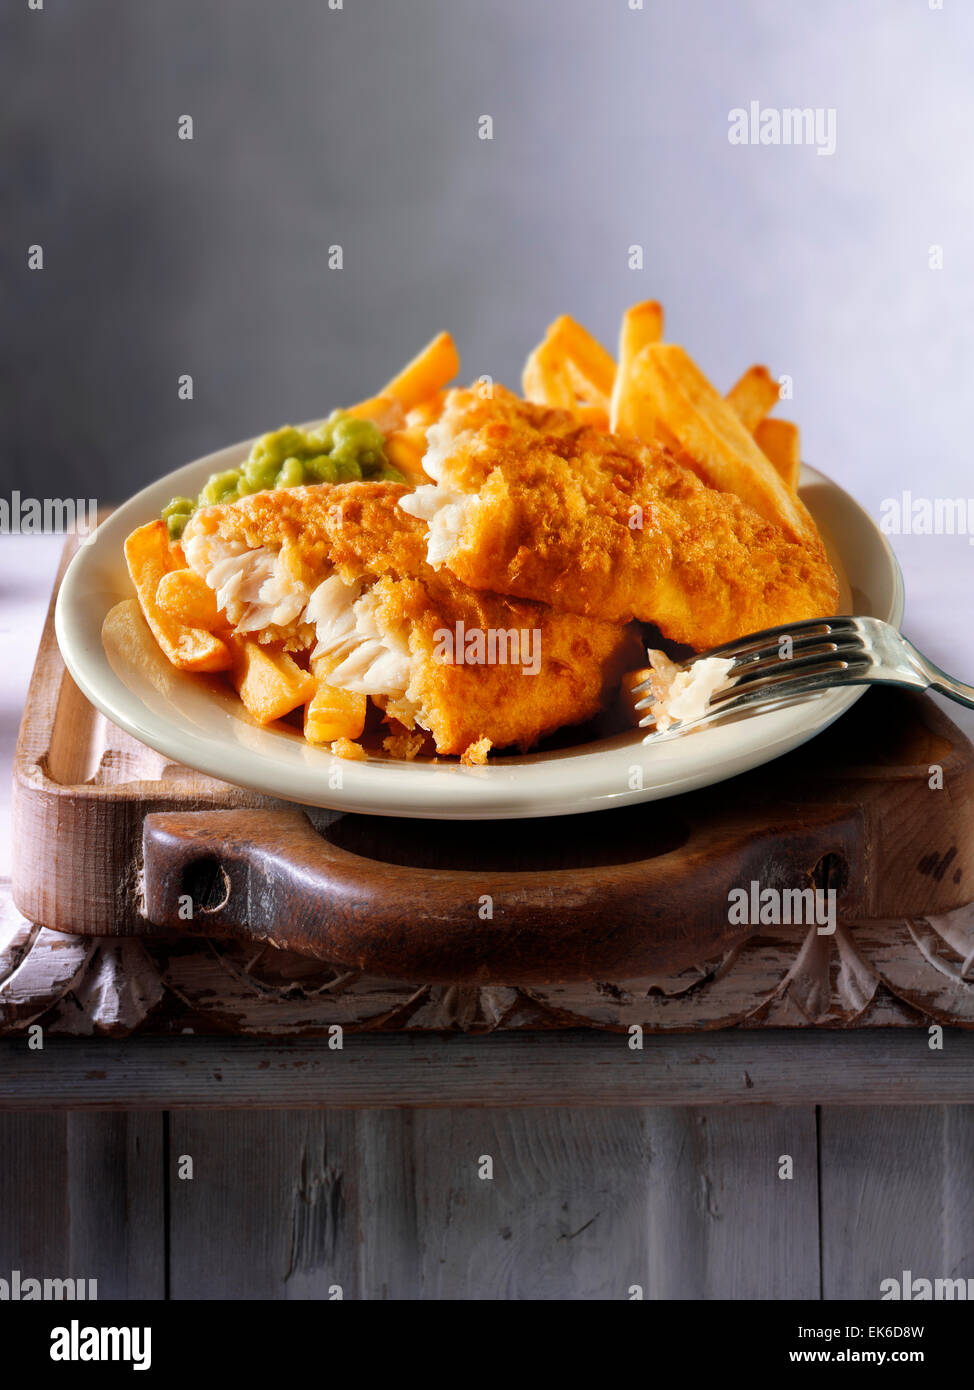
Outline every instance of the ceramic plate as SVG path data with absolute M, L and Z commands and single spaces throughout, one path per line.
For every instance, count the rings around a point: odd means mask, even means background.
M 223 679 L 176 672 L 160 653 L 140 616 L 134 640 L 112 651 L 102 641 L 102 622 L 114 604 L 134 597 L 121 550 L 127 533 L 156 516 L 173 495 L 194 495 L 211 473 L 240 464 L 250 450 L 249 442 L 204 458 L 151 485 L 113 513 L 81 547 L 66 572 L 56 606 L 56 633 L 68 670 L 86 697 L 109 718 L 139 740 L 176 762 L 266 794 L 308 804 L 389 816 L 478 819 L 568 815 L 666 797 L 732 777 L 782 755 L 819 733 L 854 703 L 866 687 L 837 690 L 653 746 L 643 744 L 640 730 L 524 756 L 501 756 L 484 767 L 464 767 L 454 762 L 344 761 L 305 742 L 296 727 L 257 727 Z M 804 465 L 800 494 L 817 522 L 842 583 L 841 611 L 873 616 L 900 625 L 903 607 L 902 577 L 888 543 L 858 503 L 826 477 Z

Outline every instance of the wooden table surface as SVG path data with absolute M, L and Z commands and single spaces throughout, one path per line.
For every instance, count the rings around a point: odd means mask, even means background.
M 931 1050 L 925 1030 L 717 1033 L 647 1037 L 642 1052 L 629 1052 L 625 1037 L 575 1033 L 443 1037 L 362 1035 L 334 1053 L 323 1039 L 274 1043 L 226 1038 L 50 1039 L 36 1052 L 23 1037 L 0 1040 L 0 1275 L 98 1278 L 99 1297 L 327 1298 L 334 1285 L 357 1298 L 627 1298 L 636 1284 L 647 1298 L 878 1298 L 880 1281 L 907 1269 L 930 1278 L 974 1276 L 974 1034 L 947 1029 L 942 1050 Z M 29 656 L 60 549 L 60 538 L 30 538 L 32 563 L 24 567 L 25 538 L 5 538 L 0 546 L 0 594 L 9 595 L 14 568 L 27 578 L 4 640 Z M 29 661 L 7 664 L 0 688 L 0 752 L 9 764 Z
M 338 1283 L 347 1298 L 625 1298 L 636 1283 L 647 1298 L 879 1298 L 880 1281 L 908 1269 L 928 1277 L 970 1277 L 974 1239 L 974 1106 L 634 1105 L 621 1106 L 227 1110 L 9 1111 L 0 1115 L 0 1270 L 99 1279 L 99 1297 L 322 1298 Z M 485 1154 L 493 1159 L 493 1178 L 479 1177 Z M 792 1178 L 778 1177 L 784 1154 L 792 1159 Z M 188 1155 L 193 1161 L 193 1178 L 179 1177 Z

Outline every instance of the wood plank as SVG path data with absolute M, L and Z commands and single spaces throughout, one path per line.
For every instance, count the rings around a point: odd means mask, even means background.
M 71 1267 L 68 1221 L 68 1196 L 65 1184 L 68 1116 L 61 1114 L 7 1113 L 0 1115 L 0 1275 L 7 1277 L 16 1268 L 29 1277 L 86 1277 L 94 1271 Z
M 880 1094 L 887 1105 L 970 1104 L 974 1099 L 974 1033 L 947 1029 L 945 1050 L 931 1067 L 924 1032 L 809 1033 L 729 1031 L 721 1034 L 647 1036 L 643 1052 L 630 1052 L 623 1037 L 596 1033 L 496 1034 L 485 1037 L 406 1035 L 363 1035 L 347 1038 L 344 1052 L 334 1052 L 321 1040 L 264 1041 L 214 1038 L 52 1039 L 27 1065 L 22 1041 L 0 1039 L 0 1109 L 263 1109 L 493 1106 L 499 1107 L 791 1104 L 857 1105 Z
M 68 1113 L 68 1165 L 65 1179 L 70 1215 L 71 1252 L 75 1263 L 96 1271 L 100 1298 L 157 1299 L 166 1296 L 163 1136 L 162 1113 L 121 1112 L 111 1113 Z
M 645 1111 L 544 1109 L 528 1111 L 472 1109 L 418 1112 L 415 1118 L 416 1202 L 422 1217 L 418 1257 L 423 1298 L 494 1300 L 625 1298 L 627 1286 L 642 1274 L 646 1242 L 645 1202 L 649 1162 Z M 484 1158 L 492 1160 L 492 1178 L 479 1176 Z
M 698 1108 L 653 1111 L 651 1138 L 655 1153 L 648 1207 L 651 1225 L 645 1297 L 656 1299 L 817 1299 L 819 1295 L 818 1227 L 818 1169 L 815 1112 L 813 1106 L 769 1108 L 733 1106 L 715 1110 Z M 792 1178 L 779 1177 L 780 1160 L 786 1155 L 792 1159 Z
M 946 1107 L 943 1112 L 944 1158 L 943 1164 L 944 1180 L 943 1225 L 945 1274 L 954 1277 L 974 1277 L 974 1106 Z
M 331 1286 L 340 1285 L 346 1298 L 358 1297 L 358 1193 L 355 1115 L 293 1111 L 172 1115 L 170 1129 L 170 1291 L 174 1299 L 329 1299 Z M 193 1178 L 180 1179 L 178 1166 L 185 1155 L 193 1159 Z
M 816 1142 L 814 1110 L 734 1108 L 715 1114 L 693 1109 L 498 1110 L 474 1109 L 323 1115 L 312 1112 L 173 1115 L 171 1132 L 171 1289 L 175 1298 L 326 1298 L 336 1282 L 346 1298 L 446 1300 L 627 1299 L 632 1285 L 642 1285 L 645 1298 L 818 1297 Z M 182 1154 L 194 1157 L 194 1179 L 182 1182 L 174 1174 Z M 778 1158 L 787 1152 L 795 1159 L 794 1180 L 778 1178 Z M 493 1177 L 479 1176 L 485 1155 L 493 1161 Z
M 16 1268 L 26 1277 L 96 1279 L 98 1298 L 159 1298 L 165 1290 L 162 1178 L 162 1116 L 139 1114 L 3 1113 L 0 1117 L 0 1272 L 5 1278 Z
M 839 1299 L 879 1299 L 881 1280 L 891 1277 L 901 1282 L 904 1269 L 924 1278 L 974 1278 L 974 1106 L 913 1106 L 896 1109 L 885 1106 L 846 1110 L 827 1106 L 821 1110 L 821 1197 L 823 1297 Z M 940 1065 L 939 1053 L 926 1064 L 931 1070 Z
M 358 1221 L 361 1238 L 358 1253 L 359 1298 L 374 1300 L 384 1299 L 411 1300 L 421 1297 L 419 1221 L 428 1224 L 429 1214 L 422 1206 L 423 1196 L 416 1187 L 417 1149 L 425 1140 L 418 1111 L 383 1109 L 356 1112 Z
M 698 1298 L 818 1297 L 817 1185 L 815 1119 L 812 1107 L 771 1111 L 735 1108 L 714 1114 L 695 1109 L 493 1110 L 424 1111 L 415 1116 L 417 1208 L 423 1213 L 420 1256 L 424 1299 L 627 1299 L 636 1285 L 646 1299 Z M 777 1177 L 779 1154 L 795 1158 L 795 1178 L 786 1182 Z M 493 1179 L 478 1176 L 482 1155 L 493 1159 Z

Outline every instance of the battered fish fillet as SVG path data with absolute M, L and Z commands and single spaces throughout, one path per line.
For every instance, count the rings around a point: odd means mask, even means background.
M 558 727 L 586 720 L 603 708 L 625 671 L 642 660 L 636 629 L 551 610 L 543 604 L 468 589 L 447 570 L 434 571 L 425 560 L 425 526 L 397 506 L 407 489 L 398 484 L 365 482 L 267 491 L 196 512 L 184 531 L 182 543 L 188 564 L 207 581 L 237 634 L 265 643 L 282 644 L 288 651 L 330 658 L 328 684 L 368 696 L 405 727 L 429 730 L 442 754 L 481 753 L 486 745 L 527 747 Z
M 424 470 L 435 481 L 402 498 L 400 508 L 428 523 L 428 560 L 472 587 L 544 601 L 559 610 L 622 623 L 634 618 L 656 624 L 668 638 L 702 650 L 767 627 L 835 613 L 839 586 L 811 517 L 799 502 L 800 516 L 808 525 L 797 541 L 732 495 L 709 488 L 668 451 L 583 426 L 571 413 L 526 403 L 498 386 L 492 400 L 480 400 L 472 390 L 452 390 L 440 420 L 428 430 Z

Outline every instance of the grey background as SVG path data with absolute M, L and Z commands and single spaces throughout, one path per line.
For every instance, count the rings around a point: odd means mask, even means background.
M 483 372 L 516 383 L 523 358 L 555 313 L 570 311 L 612 346 L 623 306 L 645 296 L 665 302 L 669 337 L 685 346 L 723 387 L 755 359 L 792 376 L 807 459 L 843 481 L 871 510 L 903 488 L 947 497 L 969 488 L 974 302 L 971 257 L 974 6 L 950 0 L 937 12 L 924 0 L 664 0 L 634 12 L 621 0 L 346 0 L 341 12 L 315 0 L 46 0 L 41 12 L 4 0 L 0 81 L 4 114 L 2 368 L 4 416 L 0 492 L 119 499 L 155 476 L 226 443 L 371 393 L 432 333 L 447 326 L 458 340 L 467 378 Z M 728 111 L 757 98 L 764 106 L 836 107 L 838 148 L 831 158 L 802 147 L 734 147 L 727 142 Z M 966 540 L 933 539 L 955 549 L 958 580 L 969 581 L 971 550 Z M 44 245 L 44 272 L 26 270 L 26 247 Z M 327 270 L 327 246 L 345 246 L 345 270 Z M 194 375 L 195 400 L 177 400 L 177 377 Z M 176 139 L 179 115 L 193 115 L 195 140 Z M 493 115 L 494 141 L 477 139 L 478 117 Z M 627 248 L 644 245 L 644 270 L 628 269 Z M 931 243 L 944 246 L 944 270 L 927 268 Z

